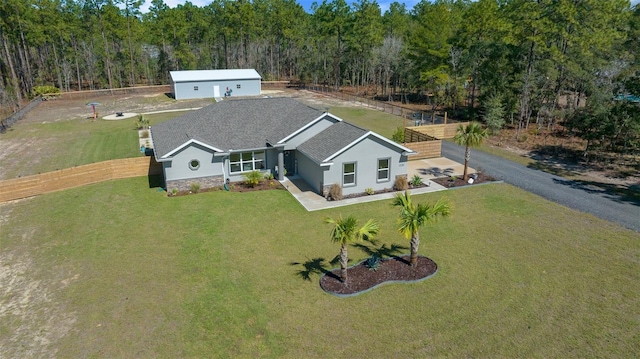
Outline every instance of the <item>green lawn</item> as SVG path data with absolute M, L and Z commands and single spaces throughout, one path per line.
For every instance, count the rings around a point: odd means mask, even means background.
M 351 123 L 366 129 L 371 130 L 388 138 L 391 138 L 396 129 L 403 126 L 403 120 L 401 117 L 389 114 L 381 111 L 363 108 L 341 107 L 333 107 L 329 109 L 331 113 Z M 407 121 L 406 125 L 410 125 Z
M 422 230 L 420 252 L 438 263 L 440 272 L 422 283 L 390 284 L 353 298 L 342 299 L 323 293 L 312 270 L 308 282 L 303 264 L 322 257 L 326 263 L 338 254 L 339 247 L 329 240 L 330 227 L 322 223 L 323 217 L 354 214 L 362 221 L 372 217 L 380 222 L 381 230 L 376 246 L 397 244 L 408 248 L 408 241 L 395 232 L 397 209 L 382 201 L 308 213 L 285 191 L 234 193 L 221 191 L 168 199 L 143 177 L 103 183 L 42 196 L 0 207 L 3 219 L 0 246 L 3 269 L 22 268 L 21 277 L 33 299 L 0 314 L 0 346 L 8 357 L 23 357 L 30 344 L 43 338 L 52 340 L 46 351 L 60 357 L 259 357 L 288 358 L 387 357 L 637 357 L 640 353 L 640 234 L 555 204 L 505 184 L 498 184 L 417 196 L 415 200 L 432 202 L 444 195 L 453 203 L 453 216 Z M 15 281 L 13 290 L 0 292 L 0 305 L 24 298 Z M 368 257 L 363 249 L 349 247 L 350 258 L 355 262 Z
M 137 146 L 138 140 L 138 132 L 135 128 L 136 117 L 127 120 L 112 121 L 100 120 L 93 122 L 82 119 L 44 123 L 18 123 L 1 137 L 3 150 L 10 152 L 7 156 L 0 156 L 0 168 L 3 168 L 5 178 L 11 178 L 42 173 L 75 166 L 114 159 L 142 156 Z M 177 117 L 185 112 L 170 112 L 158 114 L 147 115 L 152 125 Z M 19 158 L 28 158 L 28 161 L 18 161 Z M 7 150 L 8 146 L 13 146 L 11 151 Z

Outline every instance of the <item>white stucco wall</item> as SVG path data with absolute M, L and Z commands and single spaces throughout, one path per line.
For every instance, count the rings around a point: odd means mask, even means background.
M 178 82 L 172 85 L 172 90 L 176 100 L 200 98 L 214 98 L 214 86 L 219 86 L 220 92 L 220 96 L 223 97 L 227 87 L 232 90 L 231 96 L 259 96 L 261 93 L 261 79 L 248 79 L 238 80 L 230 79 L 228 80 L 217 80 Z M 193 90 L 195 86 L 199 87 L 197 91 Z M 237 88 L 239 84 L 241 88 Z
M 170 162 L 163 162 L 165 177 L 166 181 L 192 178 L 205 177 L 223 174 L 223 158 L 219 157 L 214 157 L 212 152 L 204 147 L 197 144 L 191 144 L 175 154 Z M 193 160 L 198 160 L 201 166 L 197 169 L 189 169 L 189 163 Z
M 402 155 L 397 149 L 377 138 L 369 136 L 345 152 L 333 159 L 333 165 L 326 171 L 324 171 L 324 185 L 327 186 L 336 183 L 342 185 L 342 175 L 343 163 L 356 162 L 356 186 L 351 186 L 343 187 L 343 195 L 358 193 L 362 193 L 367 188 L 371 188 L 374 190 L 380 190 L 393 187 L 396 175 L 407 175 L 407 157 Z M 389 180 L 381 182 L 377 181 L 377 173 L 378 159 L 383 159 L 390 158 L 390 171 Z

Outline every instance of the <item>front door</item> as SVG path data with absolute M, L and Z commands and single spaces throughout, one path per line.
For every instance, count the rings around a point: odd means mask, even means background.
M 286 171 L 286 175 L 294 175 L 296 170 L 295 165 L 295 151 L 291 150 L 286 150 L 288 151 L 284 151 L 284 164 Z
M 220 90 L 219 86 L 215 85 L 214 88 L 214 96 L 212 97 L 216 98 L 220 98 L 221 97 L 220 94 Z

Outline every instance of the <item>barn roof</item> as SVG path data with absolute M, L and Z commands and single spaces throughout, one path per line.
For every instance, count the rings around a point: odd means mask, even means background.
M 170 75 L 174 83 L 185 82 L 194 82 L 218 80 L 245 80 L 256 79 L 260 81 L 261 77 L 255 69 L 225 69 L 221 70 L 196 70 L 174 71 L 170 71 Z

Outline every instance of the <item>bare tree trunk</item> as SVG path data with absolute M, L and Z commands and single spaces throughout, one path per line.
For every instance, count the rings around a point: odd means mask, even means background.
M 127 28 L 130 57 L 130 81 L 130 86 L 134 87 L 135 83 L 135 68 L 133 54 L 131 37 L 130 22 L 129 4 L 128 2 L 124 5 L 126 6 Z
M 78 91 L 82 91 L 82 84 L 79 66 L 78 60 L 79 54 L 78 55 L 77 41 L 74 37 L 72 40 L 72 44 L 74 49 L 74 54 L 76 71 L 77 81 Z
M 24 35 L 21 24 L 20 25 L 20 32 L 22 45 L 24 56 L 24 62 L 26 66 L 27 73 L 27 77 L 25 80 L 24 88 L 25 86 L 25 91 L 28 95 L 33 89 L 33 79 L 30 62 L 29 60 L 29 56 Z
M 9 64 L 12 80 L 12 86 L 16 96 L 18 103 L 18 107 L 21 107 L 22 101 L 22 97 L 21 92 L 19 86 L 19 82 L 13 63 L 7 42 L 7 40 L 2 31 L 0 31 L 0 37 L 2 37 L 3 46 L 5 51 L 7 62 Z

